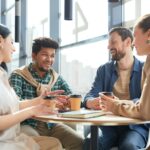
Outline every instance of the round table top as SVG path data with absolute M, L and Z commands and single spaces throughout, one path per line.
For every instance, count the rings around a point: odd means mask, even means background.
M 85 125 L 101 125 L 110 126 L 121 125 L 138 124 L 142 124 L 149 123 L 149 121 L 139 120 L 140 119 L 129 118 L 121 116 L 117 116 L 109 113 L 108 114 L 97 117 L 91 118 L 82 119 L 78 118 L 66 118 L 56 115 L 47 115 L 35 117 L 34 119 L 39 120 L 44 122 L 57 123 L 65 123 L 80 124 L 78 123 Z

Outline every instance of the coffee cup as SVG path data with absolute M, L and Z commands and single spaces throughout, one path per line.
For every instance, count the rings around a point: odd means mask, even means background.
M 82 98 L 82 96 L 78 94 L 73 94 L 69 96 L 70 105 L 70 109 L 74 111 L 75 110 L 80 110 Z

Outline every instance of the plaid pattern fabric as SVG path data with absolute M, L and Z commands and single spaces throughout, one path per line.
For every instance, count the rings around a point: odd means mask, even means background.
M 13 73 L 12 73 L 9 79 L 11 85 L 14 89 L 17 95 L 19 96 L 20 100 L 29 99 L 33 99 L 31 98 L 37 97 L 36 90 L 36 88 L 34 87 L 24 79 L 24 78 L 17 74 Z M 63 90 L 66 92 L 63 94 L 67 95 L 72 93 L 72 92 L 65 80 L 60 76 L 59 76 L 56 82 L 52 88 L 51 90 L 53 91 L 56 90 Z M 51 78 L 50 72 L 47 72 L 44 77 L 41 78 L 35 70 L 33 70 L 32 65 L 34 64 L 30 63 L 30 65 L 28 67 L 29 70 L 35 80 L 40 83 L 44 84 L 48 84 Z M 27 124 L 33 126 L 31 127 L 36 127 L 37 123 L 37 121 L 32 119 L 27 119 L 29 120 L 25 120 L 22 124 Z M 54 124 L 48 123 L 48 127 L 51 128 L 53 125 Z

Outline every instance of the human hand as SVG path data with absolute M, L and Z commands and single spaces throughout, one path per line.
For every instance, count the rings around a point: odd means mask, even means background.
M 60 90 L 50 91 L 45 90 L 42 94 L 41 92 L 41 95 L 38 97 L 45 100 L 43 101 L 48 100 L 46 101 L 51 100 L 53 100 L 50 98 L 54 96 L 55 101 L 56 100 L 59 100 L 59 96 L 60 98 L 63 97 L 67 97 L 64 95 L 58 95 L 64 93 L 64 90 Z
M 113 105 L 116 100 L 120 100 L 116 97 L 112 98 L 112 97 L 107 96 L 103 94 L 101 94 L 100 104 L 100 108 L 103 110 L 107 111 L 111 111 L 112 113 L 113 109 Z
M 56 107 L 60 109 L 60 110 L 64 110 L 70 108 L 70 105 L 69 96 L 65 95 L 58 95 L 56 96 L 57 98 L 57 102 Z
M 53 114 L 57 114 L 57 111 L 51 107 L 48 106 L 44 104 L 40 104 L 38 105 L 37 105 L 27 108 L 31 115 L 31 117 L 39 116 L 42 115 Z
M 44 105 L 50 108 L 51 109 L 56 110 L 56 106 L 57 102 L 56 98 L 54 96 L 50 96 L 47 98 L 46 99 L 44 95 L 44 98 L 42 95 L 36 98 L 36 102 L 35 105 L 41 105 L 39 104 Z
M 56 90 L 52 91 L 45 91 L 45 94 L 48 95 L 59 96 L 59 95 L 64 93 L 64 90 Z
M 87 99 L 86 105 L 88 108 L 98 110 L 100 109 L 100 104 L 99 100 L 100 102 L 100 97 L 96 97 L 96 98 L 88 100 Z

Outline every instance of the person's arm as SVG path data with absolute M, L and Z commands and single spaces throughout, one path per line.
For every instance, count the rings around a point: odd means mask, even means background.
M 100 108 L 100 101 L 99 103 L 100 99 L 99 97 L 91 99 L 90 99 L 86 101 L 86 108 L 90 109 L 99 110 Z
M 54 113 L 50 108 L 45 105 L 44 105 L 40 104 L 42 105 L 38 105 L 31 107 L 29 107 L 25 109 L 20 110 L 14 113 L 6 115 L 1 115 L 0 118 L 0 131 L 2 131 L 11 127 L 14 125 L 17 125 L 15 124 L 19 123 L 28 118 L 30 118 L 34 116 L 42 115 L 47 114 Z
M 90 90 L 86 95 L 83 102 L 83 106 L 87 108 L 94 108 L 92 107 L 96 105 L 95 104 L 97 105 L 98 103 L 97 99 L 99 96 L 98 94 L 101 90 L 102 92 L 103 87 L 101 86 L 103 86 L 104 74 L 104 67 L 102 66 L 98 68 L 95 79 Z M 96 101 L 94 102 L 91 101 L 95 99 L 96 97 Z
M 143 81 L 144 82 L 142 92 L 140 99 L 136 103 L 128 104 L 128 105 L 121 103 L 117 103 L 114 105 L 115 111 L 116 109 L 115 113 L 120 114 L 124 116 L 126 116 L 142 119 L 146 120 L 150 120 L 150 112 L 149 114 L 150 106 L 150 90 L 149 92 L 150 86 L 150 70 L 148 67 L 147 71 L 147 75 Z
M 34 98 L 31 100 L 32 99 L 28 100 L 27 99 L 19 102 L 19 108 L 20 110 L 28 107 L 35 106 L 41 103 L 42 103 L 42 101 L 41 97 L 38 97 Z
M 16 113 L 6 115 L 0 116 L 0 123 L 1 121 L 0 127 L 0 131 L 4 130 L 22 121 L 26 119 L 31 117 L 32 116 L 31 112 L 30 112 L 26 109 L 24 109 L 24 110 L 16 112 Z
M 109 105 L 111 106 L 109 110 L 113 112 L 115 114 L 124 116 L 129 117 L 137 118 L 146 120 L 150 120 L 150 112 L 149 114 L 150 106 L 150 90 L 149 92 L 150 86 L 150 65 L 149 60 L 145 62 L 144 68 L 142 74 L 142 93 L 140 99 L 136 103 L 123 100 L 119 101 L 113 101 L 113 99 L 108 98 L 104 98 L 104 102 L 102 99 L 102 103 L 108 107 Z

